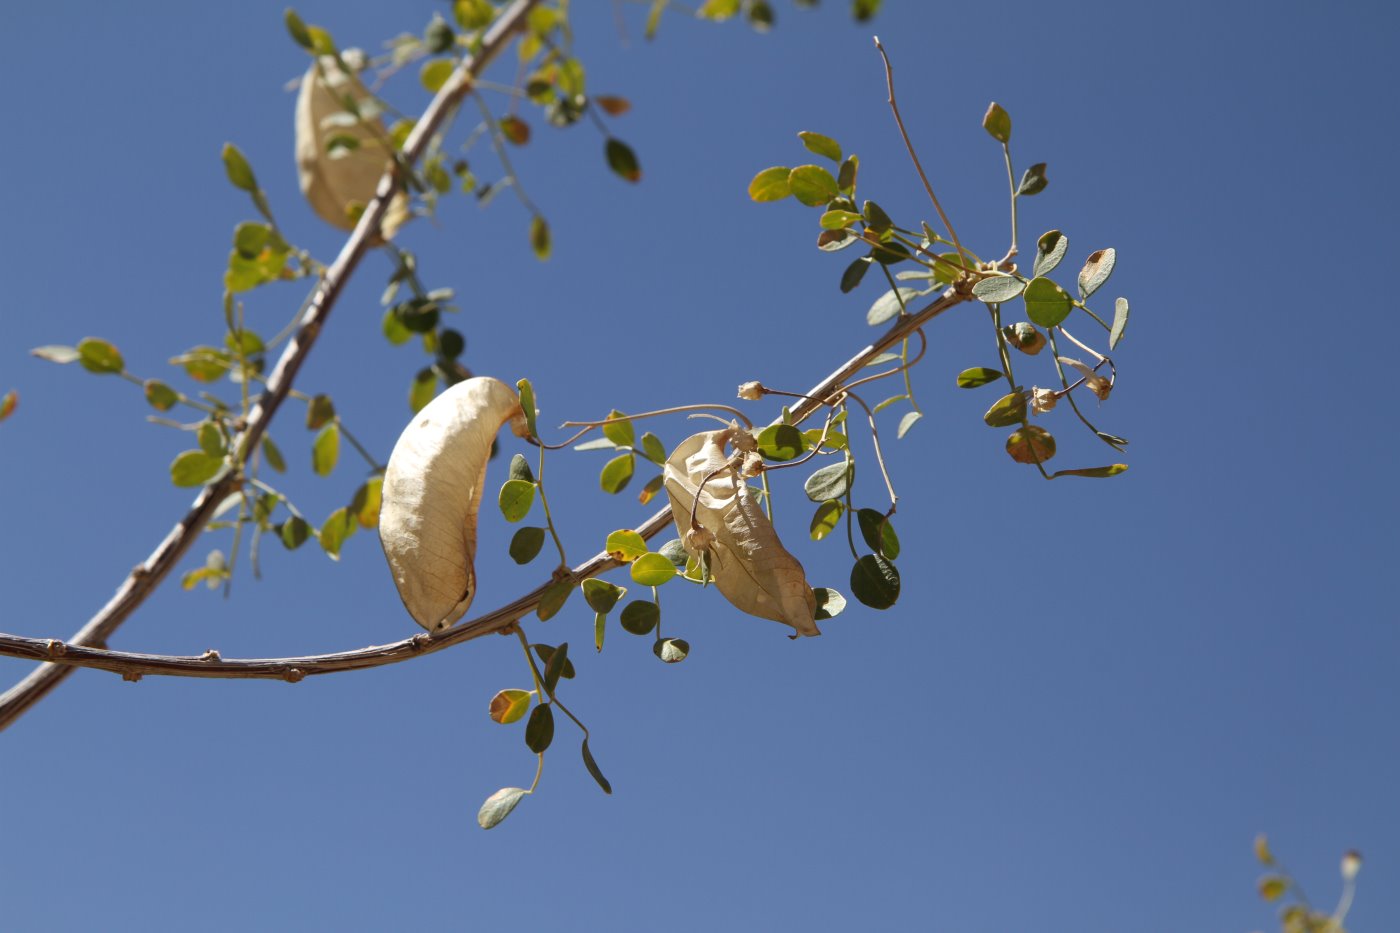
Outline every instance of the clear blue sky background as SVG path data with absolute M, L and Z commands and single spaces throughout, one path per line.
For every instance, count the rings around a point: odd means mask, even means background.
M 641 8 L 626 6 L 631 43 L 620 42 L 608 3 L 574 4 L 591 89 L 632 99 L 615 131 L 639 151 L 646 179 L 632 187 L 606 172 L 594 129 L 537 130 L 517 166 L 555 228 L 555 258 L 541 265 L 526 247 L 527 213 L 507 195 L 483 212 L 461 198 L 405 233 L 430 285 L 458 288 L 469 363 L 478 373 L 535 379 L 546 423 L 687 401 L 728 400 L 741 380 L 805 389 L 870 340 L 863 314 L 883 285 L 842 296 L 835 283 L 848 258 L 813 250 L 816 213 L 793 204 L 751 205 L 744 189 L 756 169 L 805 161 L 795 132 L 821 130 L 862 155 L 862 192 L 907 220 L 932 217 L 890 120 L 872 30 L 894 55 L 907 122 L 963 239 L 987 255 L 1006 247 L 1005 170 L 978 121 L 992 98 L 1011 110 L 1017 162 L 1048 161 L 1050 187 L 1023 210 L 1025 241 L 1055 226 L 1070 236 L 1065 282 L 1091 249 L 1116 246 L 1120 262 L 1104 296 L 1128 295 L 1135 310 L 1102 426 L 1132 439 L 1124 477 L 1049 483 L 1008 459 L 980 416 L 995 390 L 957 391 L 955 372 L 996 362 L 981 311 L 971 305 L 936 323 L 915 382 L 928 415 L 894 451 L 905 596 L 893 612 L 851 608 L 818 639 L 789 642 L 778 625 L 744 618 L 711 593 L 665 591 L 668 629 L 694 645 L 685 664 L 666 667 L 619 629 L 596 657 L 581 599 L 532 635 L 573 644 L 580 677 L 567 688 L 617 793 L 600 795 L 562 727 L 538 794 L 490 834 L 474 824 L 481 799 L 534 773 L 519 732 L 486 719 L 491 694 L 527 680 L 515 642 L 495 638 L 391 668 L 287 684 L 76 675 L 0 738 L 0 924 L 7 929 L 397 929 L 1246 931 L 1275 923 L 1255 894 L 1251 839 L 1265 830 L 1320 904 L 1331 907 L 1340 853 L 1355 846 L 1367 856 L 1353 928 L 1389 929 L 1400 915 L 1400 763 L 1394 722 L 1400 692 L 1390 408 L 1394 329 L 1384 272 L 1394 260 L 1396 17 L 1390 4 L 889 4 L 873 26 L 857 26 L 834 0 L 809 13 L 780 2 L 772 34 L 669 17 L 654 44 L 640 41 Z M 299 201 L 292 159 L 292 80 L 306 65 L 279 22 L 283 0 L 236 4 L 5 4 L 0 85 L 8 89 L 0 386 L 23 396 L 0 435 L 5 530 L 4 631 L 61 638 L 77 628 L 182 514 L 191 496 L 168 483 L 167 465 L 189 438 L 151 424 L 133 387 L 29 358 L 28 348 L 98 335 L 116 342 L 136 373 L 164 376 L 175 352 L 220 338 L 220 282 L 232 228 L 252 210 L 225 181 L 217 153 L 227 139 L 247 152 L 291 238 L 329 260 L 341 240 Z M 113 640 L 121 649 L 261 656 L 361 647 L 412 633 L 372 534 L 359 534 L 336 565 L 314 550 L 265 549 L 262 583 L 240 573 L 231 599 L 168 584 Z M 372 255 L 334 315 L 298 385 L 329 394 L 370 449 L 386 453 L 408 415 L 405 388 L 422 355 L 380 339 L 378 298 L 389 264 Z M 550 486 L 573 558 L 652 511 L 597 491 L 595 452 L 553 460 Z M 313 517 L 339 506 L 363 476 L 349 452 L 329 481 L 312 477 L 302 412 L 290 405 L 272 431 L 294 466 L 284 485 Z M 301 9 L 348 45 L 420 29 L 438 3 L 319 3 Z M 816 583 L 848 590 L 843 543 L 805 541 L 809 505 L 790 476 L 779 524 Z M 538 582 L 504 557 L 510 529 L 494 514 L 483 521 L 482 610 Z M 1113 453 L 1055 412 L 1064 466 L 1110 463 Z M 253 295 L 249 323 L 276 332 L 303 294 L 294 284 Z M 388 95 L 411 112 L 427 99 L 410 74 Z M 1050 379 L 1043 356 L 1017 371 L 1026 383 Z M 858 498 L 876 505 L 881 488 L 866 469 Z M 672 444 L 691 429 L 680 420 L 654 427 Z

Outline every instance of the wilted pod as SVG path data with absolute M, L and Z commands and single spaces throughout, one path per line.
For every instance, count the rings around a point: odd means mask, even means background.
M 664 480 L 677 530 L 693 555 L 702 550 L 708 553 L 711 578 L 723 596 L 744 613 L 790 625 L 801 635 L 813 636 L 821 634 L 815 623 L 816 601 L 800 562 L 783 547 L 774 528 L 754 498 L 738 467 L 743 456 L 731 457 L 725 449 L 749 436 L 738 428 L 694 434 L 675 449 L 665 465 Z M 692 529 L 692 512 L 701 532 Z
M 357 76 L 341 66 L 342 59 L 352 65 L 361 57 L 351 49 L 340 58 L 324 55 L 311 65 L 302 80 L 297 103 L 295 148 L 301 191 L 319 217 L 337 228 L 352 230 L 358 220 L 351 207 L 357 204 L 362 208 L 374 197 L 379 180 L 392 159 L 387 134 L 377 113 L 368 113 L 371 97 Z M 391 238 L 408 216 L 408 200 L 401 191 L 391 202 L 380 229 L 384 238 Z M 365 106 L 358 115 L 346 109 L 347 99 L 358 108 Z
M 475 594 L 476 529 L 486 467 L 494 439 L 502 425 L 509 420 L 516 436 L 527 437 L 528 429 L 518 396 L 510 387 L 491 377 L 474 377 L 454 385 L 418 412 L 403 432 L 392 451 L 384 478 L 379 529 L 382 546 L 403 602 L 415 620 L 432 633 L 448 628 L 465 614 Z

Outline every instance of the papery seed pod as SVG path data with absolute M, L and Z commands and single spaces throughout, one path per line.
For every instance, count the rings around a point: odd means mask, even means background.
M 465 614 L 475 594 L 476 528 L 487 463 L 495 436 L 507 420 L 518 437 L 529 433 L 517 394 L 502 382 L 488 377 L 474 377 L 454 385 L 418 412 L 399 438 L 390 457 L 383 482 L 379 529 L 382 546 L 403 602 L 415 620 L 432 633 L 448 628 Z
M 322 56 L 309 67 L 301 83 L 296 109 L 296 156 L 301 191 L 320 218 L 340 229 L 353 230 L 358 219 L 351 212 L 352 205 L 366 206 L 374 196 L 381 176 L 392 160 L 387 134 L 379 115 L 361 112 L 358 118 L 345 108 L 347 99 L 358 108 L 371 100 L 368 92 L 355 74 L 345 70 L 334 56 Z M 408 198 L 400 191 L 391 202 L 381 225 L 382 239 L 390 239 L 409 216 Z M 349 51 L 341 57 L 354 60 Z
M 816 600 L 800 562 L 783 547 L 773 527 L 724 450 L 742 429 L 733 428 L 694 435 L 675 448 L 665 465 L 664 480 L 678 532 L 686 542 L 706 542 L 711 577 L 723 596 L 742 612 L 790 625 L 801 635 L 813 636 L 821 634 L 815 623 Z M 695 522 L 708 534 L 691 534 L 692 510 Z

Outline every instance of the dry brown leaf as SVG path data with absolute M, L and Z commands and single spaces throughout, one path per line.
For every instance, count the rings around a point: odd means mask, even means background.
M 699 433 L 682 442 L 672 453 L 665 466 L 664 481 L 679 534 L 688 547 L 706 546 L 712 579 L 723 596 L 744 613 L 790 625 L 801 635 L 813 636 L 821 634 L 814 621 L 816 609 L 815 598 L 800 562 L 783 547 L 776 532 L 738 472 L 744 459 L 742 449 L 737 458 L 725 453 L 737 438 L 745 448 L 749 437 L 739 428 Z M 692 529 L 692 510 L 700 531 Z
M 320 218 L 340 229 L 353 230 L 357 222 L 350 209 L 357 203 L 362 209 L 374 196 L 380 179 L 392 158 L 382 120 L 376 115 L 353 122 L 343 103 L 349 97 L 357 106 L 371 97 L 357 76 L 344 70 L 334 56 L 321 56 L 319 66 L 314 61 L 302 79 L 296 107 L 296 157 L 301 191 Z M 390 204 L 381 226 L 382 239 L 390 239 L 409 216 L 407 197 L 400 191 Z M 340 137 L 353 141 L 354 149 L 343 148 L 332 154 L 327 144 Z
M 516 391 L 492 377 L 474 377 L 454 385 L 418 412 L 399 438 L 390 457 L 383 483 L 379 530 L 382 545 L 403 602 L 415 620 L 432 633 L 450 627 L 465 614 L 477 590 L 474 569 L 477 521 L 490 448 L 501 426 L 509 420 L 517 437 L 529 433 Z

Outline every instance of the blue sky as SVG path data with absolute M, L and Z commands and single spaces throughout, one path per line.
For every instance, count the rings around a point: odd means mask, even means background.
M 963 241 L 997 255 L 1007 241 L 1004 166 L 978 122 L 990 99 L 1011 111 L 1017 165 L 1048 161 L 1050 186 L 1022 209 L 1023 244 L 1052 227 L 1070 236 L 1065 282 L 1090 250 L 1115 246 L 1119 264 L 1104 294 L 1129 296 L 1135 311 L 1100 426 L 1131 439 L 1123 477 L 1048 483 L 1008 459 L 980 417 L 996 391 L 954 389 L 956 372 L 996 361 L 981 312 L 971 305 L 935 322 L 915 383 L 926 417 L 892 452 L 905 594 L 891 612 L 852 607 L 818 638 L 789 642 L 778 625 L 742 617 L 714 594 L 664 591 L 667 630 L 692 642 L 689 660 L 669 667 L 615 627 L 601 656 L 585 650 L 593 621 L 579 599 L 531 636 L 572 643 L 580 677 L 567 688 L 616 793 L 600 795 L 561 729 L 539 793 L 490 834 L 475 827 L 478 803 L 499 786 L 529 783 L 534 763 L 518 733 L 485 717 L 490 695 L 527 679 L 514 642 L 494 638 L 382 670 L 283 684 L 76 675 L 2 736 L 0 892 L 9 929 L 470 928 L 652 930 L 1252 930 L 1274 923 L 1256 894 L 1251 839 L 1263 830 L 1321 907 L 1334 902 L 1339 855 L 1354 846 L 1367 856 L 1351 928 L 1380 929 L 1400 915 L 1397 617 L 1391 595 L 1394 441 L 1380 416 L 1391 393 L 1387 286 L 1368 264 L 1394 257 L 1395 14 L 1389 5 L 1250 4 L 937 6 L 895 1 L 868 27 L 831 0 L 812 12 L 781 3 L 770 35 L 668 16 L 655 43 L 640 41 L 641 9 L 626 5 L 630 42 L 621 42 L 608 4 L 575 3 L 574 20 L 591 90 L 633 102 L 614 130 L 639 152 L 645 179 L 633 187 L 609 174 L 592 127 L 537 131 L 514 162 L 554 229 L 554 258 L 542 265 L 527 249 L 528 214 L 506 193 L 484 211 L 460 198 L 404 233 L 430 287 L 456 287 L 473 370 L 537 385 L 545 424 L 681 402 L 728 401 L 744 379 L 802 391 L 867 343 L 875 277 L 847 296 L 835 287 L 847 259 L 813 250 L 816 212 L 792 203 L 752 205 L 744 189 L 758 168 L 806 161 L 796 131 L 828 133 L 862 156 L 861 190 L 901 219 L 933 218 L 890 119 L 872 31 L 893 55 L 905 119 Z M 30 347 L 101 335 L 121 347 L 133 372 L 164 376 L 170 355 L 220 338 L 220 284 L 233 226 L 252 214 L 217 158 L 227 140 L 248 154 L 289 237 L 329 261 L 341 240 L 300 202 L 292 158 L 292 80 L 306 64 L 281 27 L 282 4 L 251 0 L 211 21 L 202 5 L 7 5 L 0 14 L 11 48 L 0 64 L 8 99 L 0 390 L 18 389 L 21 406 L 0 428 L 8 548 L 0 582 L 7 632 L 59 638 L 77 629 L 188 506 L 166 469 L 189 439 L 153 425 L 135 388 L 29 357 Z M 167 584 L 113 640 L 122 649 L 258 657 L 358 647 L 412 634 L 372 534 L 359 534 L 336 564 L 314 551 L 265 550 L 262 582 L 240 573 L 231 599 Z M 327 394 L 369 449 L 386 453 L 407 418 L 406 385 L 423 357 L 378 336 L 386 259 L 369 257 L 297 384 Z M 549 493 L 573 560 L 652 510 L 597 491 L 597 452 L 552 458 Z M 364 476 L 347 454 L 330 479 L 313 477 L 302 413 L 289 406 L 272 430 L 293 467 L 284 484 L 310 516 L 338 507 Z M 420 30 L 438 4 L 313 4 L 298 8 L 349 46 Z M 849 591 L 840 540 L 806 541 L 809 506 L 794 480 L 778 493 L 779 528 L 815 583 Z M 505 557 L 511 526 L 484 517 L 478 609 L 504 603 L 539 580 Z M 1093 466 L 1118 458 L 1055 411 L 1063 466 Z M 303 295 L 293 284 L 252 296 L 249 323 L 273 334 Z M 427 98 L 409 74 L 387 93 L 405 111 Z M 693 429 L 679 419 L 652 426 L 671 445 Z M 1020 380 L 1049 379 L 1048 362 L 1020 359 Z M 875 505 L 882 491 L 867 468 L 857 497 Z

